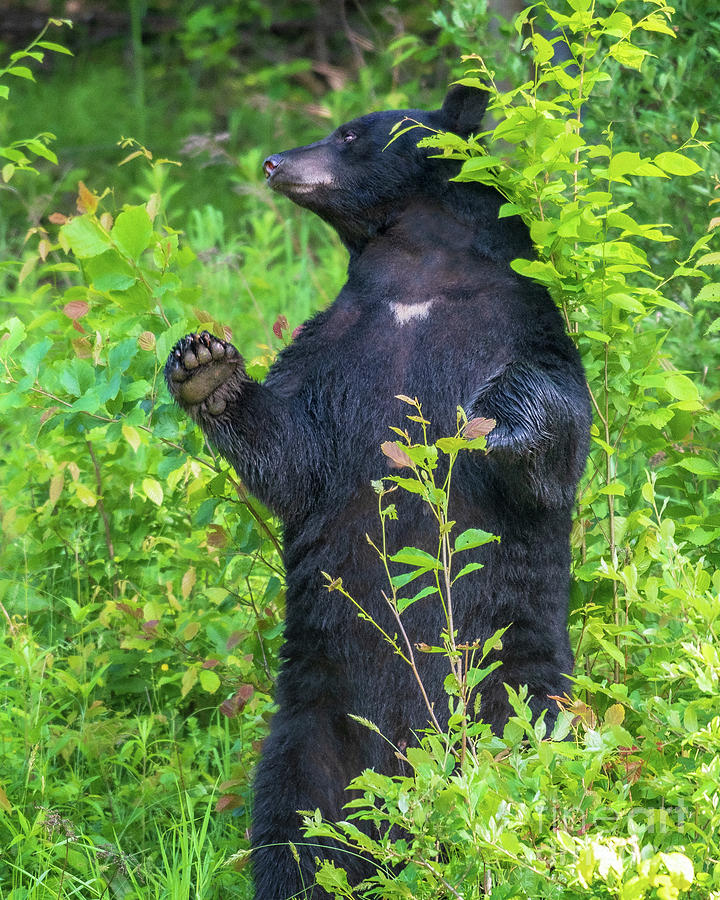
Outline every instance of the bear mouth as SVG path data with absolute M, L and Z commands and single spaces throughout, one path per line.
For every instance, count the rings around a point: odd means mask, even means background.
M 304 182 L 287 180 L 278 175 L 274 174 L 275 169 L 271 169 L 270 173 L 266 177 L 266 184 L 273 190 L 283 194 L 292 195 L 308 194 L 313 192 L 323 186 L 324 182 Z

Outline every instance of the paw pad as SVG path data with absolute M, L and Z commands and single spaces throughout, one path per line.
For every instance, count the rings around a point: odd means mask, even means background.
M 170 353 L 165 370 L 166 378 L 171 394 L 181 405 L 192 406 L 205 403 L 206 411 L 213 415 L 218 415 L 225 410 L 226 400 L 214 393 L 233 375 L 242 358 L 233 345 L 218 338 L 206 331 L 201 333 L 187 335 L 178 342 Z

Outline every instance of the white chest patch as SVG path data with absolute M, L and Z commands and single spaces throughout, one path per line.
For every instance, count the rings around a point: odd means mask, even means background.
M 396 322 L 401 325 L 407 324 L 413 321 L 426 319 L 429 315 L 431 309 L 436 300 L 431 299 L 426 301 L 414 303 L 405 303 L 391 302 L 390 307 Z

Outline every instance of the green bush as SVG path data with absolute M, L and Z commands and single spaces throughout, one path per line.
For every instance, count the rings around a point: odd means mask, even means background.
M 115 155 L 124 165 L 113 177 L 88 154 L 82 168 L 53 174 L 47 109 L 78 110 L 61 124 L 77 143 L 109 125 L 86 104 L 88 71 L 72 86 L 54 75 L 43 103 L 28 103 L 31 67 L 60 46 L 40 37 L 0 72 L 1 116 L 41 123 L 35 138 L 2 142 L 1 278 L 0 403 L 3 429 L 0 571 L 0 895 L 16 900 L 71 895 L 248 897 L 248 878 L 222 863 L 243 864 L 251 767 L 267 725 L 282 629 L 283 591 L 277 526 L 170 403 L 161 380 L 165 356 L 179 335 L 208 326 L 233 337 L 259 378 L 296 325 L 333 296 L 343 279 L 344 252 L 320 227 L 253 188 L 265 146 L 223 156 L 223 177 L 195 203 L 186 171 L 129 140 Z M 522 695 L 504 737 L 493 736 L 470 715 L 483 665 L 457 665 L 462 634 L 426 637 L 449 654 L 450 700 L 459 713 L 448 736 L 430 730 L 419 748 L 404 752 L 405 778 L 361 775 L 347 821 L 334 827 L 309 816 L 309 839 L 331 833 L 380 864 L 374 884 L 350 890 L 340 871 L 326 868 L 320 878 L 341 897 L 720 897 L 718 830 L 718 507 L 716 313 L 720 290 L 707 276 L 720 261 L 708 224 L 713 185 L 698 169 L 717 167 L 716 122 L 692 121 L 714 99 L 705 33 L 717 28 L 681 1 L 674 21 L 661 0 L 613 6 L 574 0 L 560 11 L 539 3 L 513 27 L 493 24 L 484 0 L 458 0 L 433 10 L 433 45 L 405 33 L 354 86 L 326 98 L 336 117 L 417 102 L 422 72 L 441 70 L 450 45 L 476 53 L 480 24 L 502 70 L 495 77 L 481 58 L 471 57 L 463 79 L 489 87 L 496 125 L 483 141 L 417 133 L 428 148 L 463 159 L 462 179 L 494 183 L 531 226 L 539 261 L 517 263 L 523 273 L 548 285 L 582 351 L 597 413 L 593 450 L 573 532 L 575 563 L 571 626 L 577 660 L 575 699 L 565 704 L 553 742 L 530 723 Z M 225 18 L 218 12 L 189 21 L 182 37 L 190 56 L 207 28 L 214 34 L 212 64 L 224 62 Z M 534 26 L 542 15 L 567 36 L 577 69 L 551 64 L 551 41 Z M 300 90 L 280 83 L 266 67 L 255 80 L 298 122 Z M 273 135 L 277 117 L 242 107 L 233 129 Z M 107 90 L 122 102 L 128 78 L 115 64 L 106 66 Z M 241 187 L 232 221 L 220 198 L 229 182 Z M 362 837 L 350 816 L 368 817 L 378 825 L 377 838 Z M 407 84 L 388 83 L 387 61 L 392 55 Z M 657 224 L 672 212 L 694 236 Z M 210 109 L 184 109 L 185 121 L 208 122 Z M 150 110 L 147 130 L 160 129 Z M 496 87 L 502 74 L 515 88 Z

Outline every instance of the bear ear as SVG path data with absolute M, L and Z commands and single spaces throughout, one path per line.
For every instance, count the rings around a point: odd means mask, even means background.
M 489 100 L 488 90 L 459 84 L 452 86 L 446 96 L 439 114 L 444 129 L 465 138 L 474 132 L 478 131 Z

